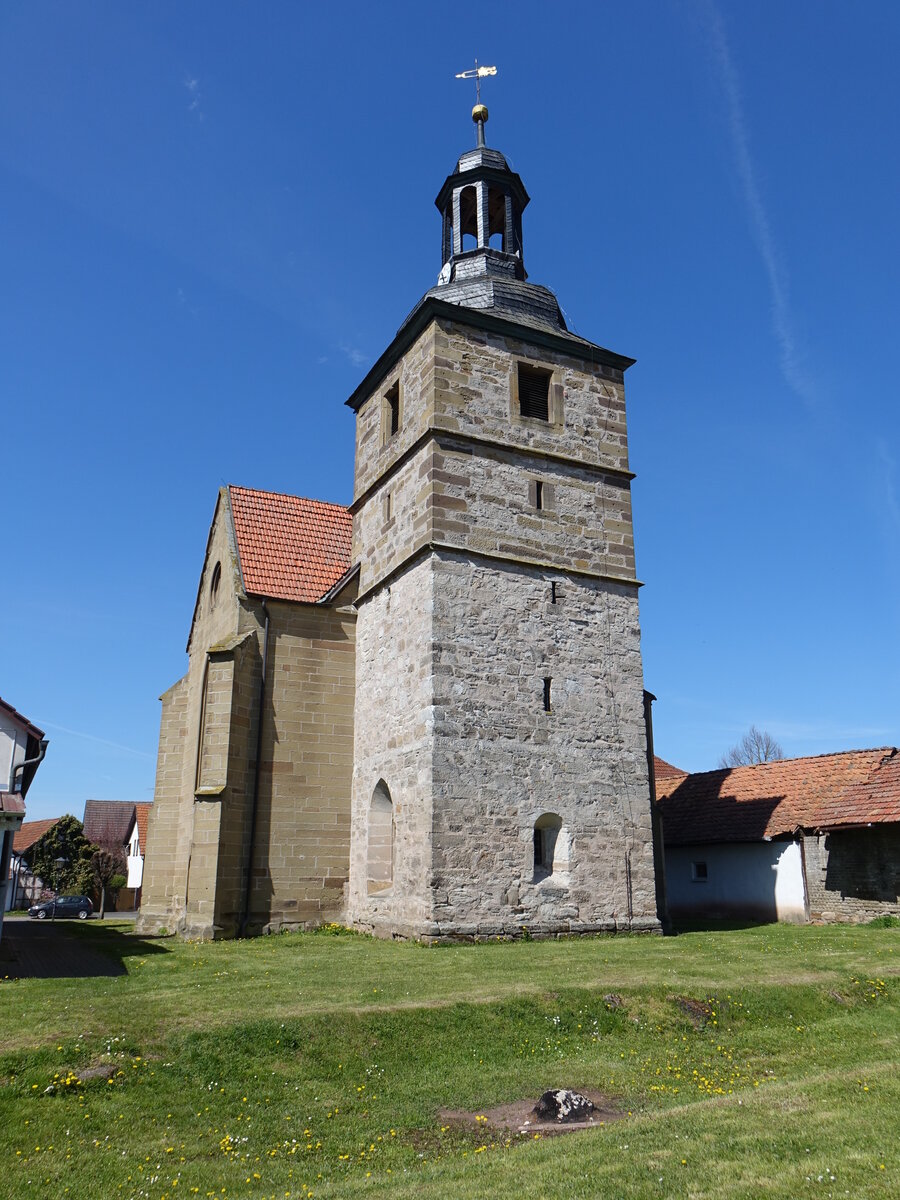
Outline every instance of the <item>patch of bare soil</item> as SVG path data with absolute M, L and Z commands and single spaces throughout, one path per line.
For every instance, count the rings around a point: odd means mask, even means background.
M 586 1121 L 563 1123 L 553 1120 L 540 1120 L 534 1113 L 536 1098 L 524 1099 L 495 1107 L 469 1112 L 457 1109 L 441 1109 L 438 1114 L 443 1123 L 465 1129 L 482 1129 L 531 1137 L 537 1134 L 544 1136 L 553 1136 L 598 1128 L 623 1118 L 625 1114 L 616 1109 L 609 1097 L 597 1092 L 579 1089 L 579 1093 L 590 1099 L 595 1106 L 593 1114 Z
M 713 1015 L 712 1005 L 707 1002 L 684 996 L 673 996 L 668 997 L 688 1019 L 696 1029 L 704 1028 Z

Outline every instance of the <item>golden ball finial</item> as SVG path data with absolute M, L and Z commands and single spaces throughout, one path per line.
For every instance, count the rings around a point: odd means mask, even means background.
M 475 123 L 488 121 L 488 110 L 486 106 L 480 103 L 474 106 L 472 112 L 472 118 Z

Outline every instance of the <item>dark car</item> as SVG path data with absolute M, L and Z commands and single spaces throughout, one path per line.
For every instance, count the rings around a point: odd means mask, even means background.
M 75 917 L 83 920 L 88 918 L 93 912 L 93 906 L 91 901 L 88 897 L 80 895 L 69 895 L 46 901 L 31 906 L 28 910 L 28 915 L 36 919 Z

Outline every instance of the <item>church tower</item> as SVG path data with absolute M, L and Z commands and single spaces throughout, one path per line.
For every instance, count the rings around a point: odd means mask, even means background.
M 442 219 L 442 265 L 438 282 L 421 300 L 348 402 L 357 415 L 352 559 L 360 564 L 348 919 L 375 933 L 426 938 L 657 929 L 650 798 L 623 377 L 632 361 L 569 332 L 553 292 L 526 281 L 522 217 L 530 197 L 502 154 L 485 145 L 486 107 L 473 109 L 478 145 L 462 155 L 435 200 Z

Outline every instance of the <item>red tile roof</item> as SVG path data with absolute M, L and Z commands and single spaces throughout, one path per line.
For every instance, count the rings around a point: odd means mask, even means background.
M 141 855 L 146 854 L 147 836 L 147 830 L 149 815 L 152 805 L 150 802 L 139 802 L 135 804 L 135 813 L 138 827 L 139 847 Z
M 21 827 L 15 832 L 13 842 L 13 852 L 19 856 L 29 849 L 50 829 L 62 818 L 52 818 L 54 819 L 37 820 L 23 823 Z
M 351 568 L 352 516 L 344 506 L 288 495 L 230 485 L 229 493 L 244 587 L 248 594 L 311 603 L 319 601 Z
M 39 740 L 44 737 L 44 731 L 40 729 L 25 717 L 9 703 L 0 698 L 0 707 L 12 716 L 34 737 Z
M 678 778 L 683 778 L 688 773 L 655 755 L 654 756 L 654 771 L 657 781 Z
M 800 828 L 823 828 L 825 815 L 862 811 L 866 804 L 864 787 L 885 759 L 896 753 L 890 747 L 776 761 L 657 780 L 657 791 L 666 845 L 731 841 L 752 841 L 789 834 Z M 884 776 L 882 794 L 889 796 L 897 775 Z M 854 801 L 846 797 L 857 788 L 862 788 Z
M 852 785 L 839 796 L 823 799 L 815 814 L 815 824 L 818 828 L 827 829 L 844 826 L 900 822 L 900 754 L 895 750 L 890 752 L 874 770 L 865 781 Z

